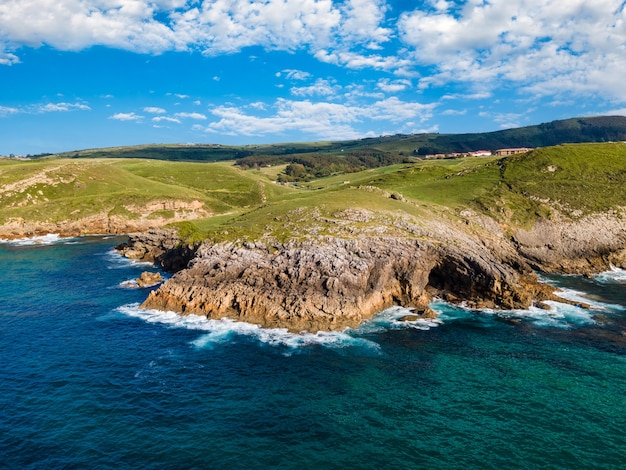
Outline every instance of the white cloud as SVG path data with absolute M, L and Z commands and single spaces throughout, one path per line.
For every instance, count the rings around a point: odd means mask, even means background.
M 92 109 L 86 104 L 82 103 L 72 103 L 60 102 L 58 103 L 48 103 L 37 107 L 36 111 L 40 113 L 55 112 L 64 112 L 78 110 L 88 110 Z
M 200 113 L 194 112 L 190 113 L 184 112 L 180 112 L 175 114 L 175 116 L 182 118 L 198 120 L 205 120 L 207 119 L 206 115 Z
M 184 46 L 179 43 L 173 30 L 153 17 L 160 9 L 181 6 L 181 2 L 150 2 L 143 0 L 67 0 L 61 2 L 54 0 L 4 0 L 0 5 L 0 39 L 11 43 L 38 47 L 44 43 L 63 50 L 78 50 L 95 45 L 102 45 L 127 49 L 142 52 L 160 52 L 171 49 L 179 49 Z
M 111 119 L 123 121 L 138 121 L 143 119 L 143 116 L 137 114 L 133 112 L 129 113 L 117 113 L 109 117 Z
M 6 116 L 12 114 L 16 114 L 20 111 L 16 108 L 10 107 L 0 106 L 0 116 Z
M 394 32 L 391 29 L 382 27 L 381 24 L 385 18 L 385 13 L 387 9 L 386 2 L 382 0 L 346 0 L 342 7 L 342 11 L 344 18 L 341 29 L 341 34 L 350 42 L 365 42 L 370 49 L 378 49 L 380 43 L 384 43 L 388 41 Z
M 164 108 L 156 107 L 145 107 L 144 109 L 144 113 L 145 112 L 153 114 L 162 114 L 166 113 L 166 110 Z
M 377 87 L 381 90 L 388 93 L 394 93 L 406 90 L 406 89 L 411 87 L 411 81 L 406 79 L 391 80 L 387 79 L 382 79 L 377 82 Z
M 292 87 L 289 91 L 295 96 L 312 96 L 316 95 L 321 96 L 334 96 L 341 88 L 339 85 L 331 83 L 329 80 L 322 79 L 318 79 L 314 84 L 309 86 L 303 87 Z
M 465 109 L 461 110 L 453 109 L 448 109 L 437 113 L 440 115 L 446 116 L 463 115 L 467 114 L 467 110 Z
M 309 73 L 304 71 L 292 69 L 286 69 L 276 74 L 277 77 L 281 77 L 284 73 L 287 79 L 294 80 L 306 80 L 313 76 Z
M 459 7 L 450 2 L 430 2 L 437 7 L 434 11 L 417 10 L 403 14 L 398 23 L 399 32 L 404 42 L 413 48 L 413 55 L 420 64 L 437 66 L 437 75 L 425 80 L 424 84 L 429 86 L 456 81 L 465 81 L 477 84 L 495 82 L 515 84 L 523 92 L 542 96 L 573 92 L 587 95 L 600 94 L 618 100 L 626 100 L 626 89 L 620 84 L 619 71 L 626 67 L 626 13 L 621 0 L 526 0 L 491 0 L 490 2 L 470 1 Z
M 206 127 L 206 131 L 226 134 L 251 136 L 276 135 L 293 132 L 299 132 L 308 136 L 327 139 L 348 139 L 361 137 L 371 131 L 359 130 L 365 121 L 383 121 L 400 125 L 407 120 L 425 121 L 431 117 L 434 105 L 425 105 L 415 102 L 405 102 L 394 97 L 369 104 L 351 105 L 325 102 L 297 101 L 282 99 L 276 100 L 274 114 L 261 116 L 248 113 L 242 108 L 231 106 L 222 106 L 214 108 L 211 112 L 218 119 Z
M 14 54 L 10 52 L 2 50 L 2 45 L 0 42 L 0 65 L 5 65 L 9 66 L 20 62 L 19 57 Z
M 156 116 L 152 118 L 153 123 L 154 122 L 164 122 L 162 121 L 176 123 L 180 124 L 182 122 L 178 119 L 173 117 L 163 116 Z
M 422 2 L 399 2 L 414 9 L 403 12 L 391 9 L 392 2 L 380 0 L 0 0 L 0 65 L 16 65 L 20 48 L 46 45 L 61 50 L 80 50 L 97 45 L 154 54 L 170 51 L 199 51 L 210 56 L 238 52 L 247 47 L 258 46 L 268 51 L 306 51 L 319 61 L 354 70 L 369 69 L 388 72 L 400 78 L 417 78 L 417 88 L 440 87 L 461 82 L 477 93 L 483 93 L 495 85 L 516 90 L 529 96 L 553 96 L 556 100 L 568 95 L 600 97 L 619 103 L 626 102 L 626 91 L 621 78 L 626 66 L 626 9 L 622 0 L 426 0 Z M 285 69 L 278 73 L 290 80 L 309 80 L 312 75 L 298 69 Z M 387 93 L 401 92 L 402 81 L 379 81 L 379 89 Z M 188 95 L 174 95 L 183 100 Z

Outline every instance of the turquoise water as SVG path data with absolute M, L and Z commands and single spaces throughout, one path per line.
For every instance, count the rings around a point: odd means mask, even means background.
M 136 308 L 148 291 L 129 287 L 126 282 L 150 267 L 123 260 L 110 250 L 120 239 L 84 238 L 33 245 L 0 243 L 0 468 L 391 468 L 626 468 L 626 279 L 622 270 L 590 279 L 569 276 L 549 279 L 565 288 L 565 295 L 593 302 L 592 312 L 573 307 L 503 313 L 470 311 L 438 302 L 441 322 L 406 324 L 394 320 L 405 311 L 392 309 L 355 331 L 302 336 L 225 321 L 215 322 Z

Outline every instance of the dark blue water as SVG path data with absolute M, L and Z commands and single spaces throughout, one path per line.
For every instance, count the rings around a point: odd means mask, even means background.
M 301 336 L 229 322 L 216 322 L 136 309 L 148 292 L 122 285 L 150 267 L 133 264 L 110 252 L 116 239 L 87 238 L 41 246 L 0 245 L 0 468 L 390 468 L 626 468 L 626 286 L 623 271 L 588 280 L 576 277 L 551 278 L 571 297 L 583 296 L 594 304 L 591 312 L 572 307 L 507 313 L 475 312 L 437 303 L 433 306 L 442 313 L 440 324 L 402 324 L 393 319 L 403 312 L 391 310 L 358 330 L 334 334 Z

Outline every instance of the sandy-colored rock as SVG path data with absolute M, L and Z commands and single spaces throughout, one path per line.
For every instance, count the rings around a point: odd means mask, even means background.
M 142 288 L 155 286 L 156 285 L 163 281 L 163 276 L 158 272 L 154 272 L 156 273 L 145 271 L 138 278 L 134 279 L 138 286 Z
M 566 220 L 558 216 L 553 220 L 540 219 L 528 230 L 520 229 L 515 232 L 513 240 L 519 253 L 538 269 L 549 272 L 577 274 L 590 274 L 609 269 L 612 265 L 626 269 L 626 214 L 621 211 L 611 211 L 606 213 L 591 215 L 576 221 Z
M 487 306 L 511 308 L 527 307 L 533 299 L 522 286 L 520 273 L 497 258 L 480 242 L 459 250 L 454 244 L 444 246 L 427 241 L 395 237 L 348 240 L 329 237 L 323 240 L 295 242 L 267 247 L 258 244 L 243 246 L 227 243 L 202 246 L 188 268 L 176 274 L 149 295 L 142 307 L 177 311 L 186 314 L 197 314 L 216 319 L 226 317 L 258 324 L 267 327 L 283 327 L 295 331 L 335 330 L 357 326 L 377 313 L 394 305 L 413 307 L 424 318 L 433 318 L 436 314 L 427 307 L 433 292 L 439 293 L 449 291 Z M 525 282 L 533 282 L 530 271 Z

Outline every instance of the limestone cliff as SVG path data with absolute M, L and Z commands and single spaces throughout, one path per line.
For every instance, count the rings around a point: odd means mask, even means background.
M 626 269 L 626 215 L 621 211 L 614 210 L 606 213 L 590 215 L 578 220 L 568 220 L 558 216 L 551 220 L 540 219 L 529 230 L 521 229 L 516 231 L 513 236 L 513 240 L 519 253 L 538 269 L 549 272 L 576 274 L 591 274 L 608 269 L 612 265 Z
M 460 238 L 445 241 L 393 236 L 359 238 L 347 239 L 331 237 L 269 245 L 261 243 L 236 243 L 204 244 L 197 252 L 189 267 L 179 272 L 150 294 L 142 307 L 177 311 L 186 314 L 197 314 L 216 319 L 226 317 L 270 327 L 284 327 L 294 331 L 336 330 L 356 326 L 382 310 L 394 305 L 414 307 L 419 315 L 432 316 L 427 304 L 435 293 L 465 300 L 482 307 L 522 308 L 528 306 L 534 298 L 544 300 L 551 297 L 552 289 L 542 289 L 528 267 L 513 252 L 501 259 L 480 240 L 468 237 L 463 246 Z M 518 268 L 507 263 L 514 257 Z
M 176 231 L 172 229 L 154 229 L 144 232 L 128 234 L 128 241 L 116 246 L 116 250 L 126 258 L 154 263 L 167 271 L 179 271 L 187 266 L 189 262 L 195 255 L 198 245 L 184 243 L 178 236 Z

